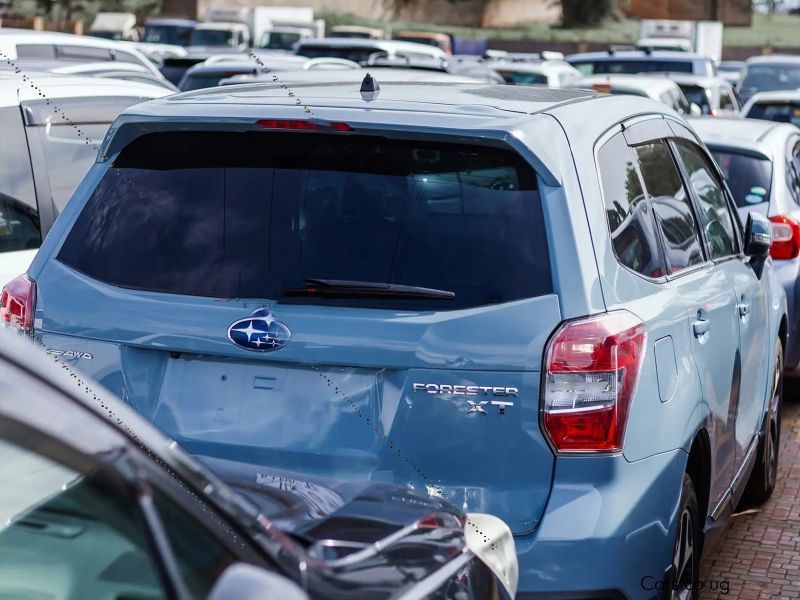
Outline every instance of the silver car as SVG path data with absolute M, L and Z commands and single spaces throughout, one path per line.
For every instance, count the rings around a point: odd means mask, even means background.
M 800 343 L 797 338 L 800 331 L 800 284 L 797 279 L 800 274 L 800 129 L 791 124 L 749 119 L 692 119 L 692 126 L 711 151 L 725 176 L 738 210 L 742 223 L 746 222 L 748 213 L 754 211 L 767 215 L 772 223 L 773 243 L 770 251 L 775 272 L 785 288 L 791 328 L 786 349 L 785 368 L 790 373 L 800 371 Z

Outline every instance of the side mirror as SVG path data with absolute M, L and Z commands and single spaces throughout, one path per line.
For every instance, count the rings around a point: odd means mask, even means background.
M 227 568 L 217 580 L 209 595 L 207 600 L 229 600 L 234 598 L 238 600 L 260 600 L 264 598 L 279 598 L 283 600 L 309 600 L 307 594 L 296 584 L 287 578 L 262 568 L 244 563 L 236 563 Z
M 749 212 L 745 229 L 745 244 L 744 251 L 747 256 L 751 257 L 750 263 L 759 279 L 761 278 L 766 260 L 769 256 L 770 247 L 772 243 L 772 227 L 770 221 L 763 215 L 757 212 Z

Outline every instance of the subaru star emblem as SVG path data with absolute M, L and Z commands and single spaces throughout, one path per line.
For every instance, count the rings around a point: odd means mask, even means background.
M 231 324 L 228 330 L 228 338 L 233 344 L 248 350 L 264 352 L 278 350 L 287 344 L 291 336 L 291 332 L 287 326 L 274 318 L 268 309 L 263 308 L 257 310 L 249 317 L 238 320 Z

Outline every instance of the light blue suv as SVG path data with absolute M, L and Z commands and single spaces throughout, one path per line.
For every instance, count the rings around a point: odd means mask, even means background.
M 770 270 L 770 224 L 755 214 L 742 229 L 717 167 L 686 123 L 660 103 L 641 98 L 520 87 L 385 83 L 381 89 L 368 77 L 362 84 L 298 84 L 289 93 L 279 84 L 234 86 L 174 96 L 130 108 L 115 122 L 94 165 L 49 234 L 28 273 L 5 287 L 2 317 L 108 387 L 192 453 L 341 478 L 393 482 L 447 499 L 462 510 L 493 513 L 507 522 L 515 534 L 520 566 L 520 598 L 655 598 L 673 590 L 696 597 L 701 548 L 724 524 L 746 490 L 753 501 L 766 499 L 774 486 L 778 451 L 782 360 L 787 328 L 785 294 Z

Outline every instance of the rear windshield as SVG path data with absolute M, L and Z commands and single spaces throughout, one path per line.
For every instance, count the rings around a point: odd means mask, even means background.
M 776 102 L 772 103 L 756 103 L 751 107 L 746 116 L 750 118 L 760 119 L 784 123 L 789 123 L 800 126 L 800 102 Z
M 703 114 L 709 114 L 712 109 L 706 89 L 704 87 L 695 85 L 681 85 L 680 87 L 689 103 L 697 105 L 701 110 Z
M 511 70 L 499 69 L 496 71 L 504 80 L 507 84 L 516 85 L 546 85 L 548 82 L 547 76 L 542 73 L 523 72 Z
M 686 61 L 632 60 L 618 60 L 582 61 L 577 61 L 570 63 L 584 75 L 603 74 L 633 74 L 647 72 L 676 72 L 693 73 L 693 62 Z
M 740 91 L 743 95 L 750 96 L 760 91 L 781 90 L 794 90 L 800 87 L 800 63 L 769 63 L 765 64 L 754 64 L 747 66 L 740 84 Z
M 743 208 L 767 202 L 768 203 L 772 177 L 772 165 L 770 160 L 750 155 L 715 149 L 711 149 L 712 153 L 716 161 L 721 168 L 738 208 Z
M 96 279 L 127 288 L 201 296 L 261 298 L 294 303 L 422 310 L 447 310 L 512 301 L 553 292 L 540 200 L 534 171 L 517 154 L 505 149 L 461 144 L 394 140 L 370 136 L 280 132 L 172 132 L 148 134 L 134 141 L 123 151 L 98 185 L 60 251 L 59 260 Z M 292 297 L 285 292 L 303 288 L 307 278 L 402 284 L 454 292 L 452 299 L 403 299 Z

